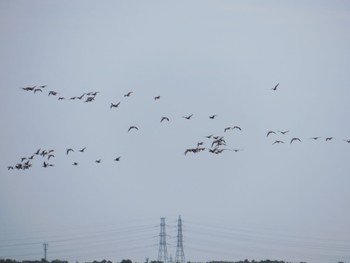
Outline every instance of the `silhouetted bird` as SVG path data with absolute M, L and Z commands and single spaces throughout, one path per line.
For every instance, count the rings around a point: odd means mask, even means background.
M 42 89 L 47 87 L 47 85 L 41 85 L 40 88 L 42 88 Z
M 75 151 L 71 148 L 68 148 L 66 151 L 67 156 L 69 153 L 69 152 L 73 152 Z
M 115 157 L 114 161 L 120 161 L 121 156 L 120 158 L 120 156 L 116 158 Z
M 300 139 L 295 137 L 296 138 L 292 138 L 290 142 L 291 145 L 294 141 L 298 141 L 301 142 L 301 140 Z
M 192 114 L 188 116 L 182 116 L 182 118 L 184 118 L 188 120 L 192 118 L 191 117 L 194 115 Z
M 138 130 L 138 127 L 134 126 L 130 126 L 128 130 L 128 133 L 131 129 L 135 129 Z
M 274 134 L 276 134 L 276 132 L 272 131 L 268 131 L 267 136 L 266 134 L 267 138 L 269 135 L 273 133 Z
M 312 137 L 310 139 L 317 140 L 322 137 Z
M 277 131 L 284 135 L 290 131 L 288 130 L 286 131 Z
M 169 121 L 169 118 L 167 117 L 162 117 L 160 122 L 163 122 L 165 120 Z
M 344 139 L 345 142 L 350 143 L 350 140 Z
M 41 166 L 45 168 L 55 166 L 52 164 L 48 164 L 50 163 L 43 162 L 43 166 Z
M 210 136 L 204 136 L 209 139 L 214 135 L 208 135 Z
M 85 96 L 85 95 L 85 93 L 80 96 L 76 98 L 80 100 Z
M 226 127 L 224 130 L 225 133 L 227 131 L 233 128 L 230 127 Z
M 278 86 L 279 86 L 279 83 L 275 85 L 273 89 L 272 87 L 272 90 L 276 91 Z
M 283 141 L 277 140 L 273 143 L 273 145 L 276 144 L 285 143 Z
M 55 155 L 51 154 L 49 155 L 48 156 L 48 161 L 51 157 L 55 157 Z
M 15 168 L 12 166 L 8 166 L 7 169 L 9 170 L 13 170 Z
M 238 152 L 239 151 L 243 151 L 243 149 L 228 149 L 231 151 Z
M 84 148 L 80 149 L 79 152 L 84 152 L 86 148 L 85 146 Z
M 49 91 L 48 96 L 52 95 L 55 96 L 59 93 L 54 91 Z
M 79 163 L 75 162 L 71 165 L 77 166 L 78 164 Z
M 34 90 L 36 86 L 32 86 L 34 87 L 28 87 L 22 88 L 23 90 L 28 91 L 33 91 Z
M 101 163 L 101 159 L 99 159 L 94 162 L 98 163 Z
M 124 97 L 128 97 L 134 92 L 132 91 L 128 92 L 128 93 L 124 95 Z
M 241 128 L 239 126 L 235 126 L 231 128 L 234 129 L 239 129 L 241 132 Z
M 34 94 L 39 91 L 42 92 L 42 89 L 38 88 L 36 89 L 34 89 Z
M 211 119 L 213 119 L 218 116 L 214 114 L 214 115 L 208 117 Z
M 64 100 L 66 98 L 62 97 L 59 97 L 58 100 Z
M 333 139 L 333 137 L 328 137 L 324 140 L 329 141 Z
M 154 100 L 157 100 L 161 98 L 160 96 L 156 96 L 155 98 L 154 96 Z
M 120 102 L 119 102 L 116 104 L 111 103 L 110 108 L 114 108 L 113 107 L 117 108 L 120 104 Z

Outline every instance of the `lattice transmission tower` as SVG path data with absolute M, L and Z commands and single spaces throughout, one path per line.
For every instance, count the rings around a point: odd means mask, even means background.
M 166 240 L 165 223 L 165 218 L 161 218 L 161 222 L 160 227 L 161 228 L 160 235 L 160 239 L 158 255 L 158 261 L 165 263 L 167 263 L 168 259 L 167 248 Z
M 183 245 L 182 225 L 182 223 L 181 216 L 179 216 L 178 223 L 178 228 L 177 241 L 177 245 L 175 261 L 177 263 L 185 263 L 185 259 Z

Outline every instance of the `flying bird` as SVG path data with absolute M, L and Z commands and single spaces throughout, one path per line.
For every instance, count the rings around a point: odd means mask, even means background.
M 324 140 L 329 141 L 333 139 L 333 137 L 328 137 Z
M 13 170 L 15 168 L 12 166 L 8 166 L 7 169 L 9 170 Z
M 276 91 L 278 86 L 279 86 L 279 83 L 275 85 L 273 89 L 272 87 L 272 90 Z
M 269 135 L 273 133 L 274 134 L 276 134 L 276 132 L 272 131 L 268 131 L 267 136 L 266 134 L 267 138 Z
M 286 131 L 277 131 L 284 135 L 290 131 L 288 130 Z
M 344 139 L 345 142 L 350 143 L 350 140 Z
M 120 156 L 116 158 L 115 157 L 114 161 L 120 161 L 121 156 L 120 158 Z
M 169 121 L 169 118 L 167 117 L 162 117 L 160 122 L 163 122 L 165 120 Z
M 132 91 L 128 92 L 128 93 L 124 95 L 124 97 L 128 97 L 134 92 Z
M 120 102 L 119 102 L 116 104 L 111 103 L 110 107 L 112 110 L 113 107 L 117 108 L 120 104 Z
M 71 165 L 77 166 L 78 164 L 79 163 L 75 162 Z
M 98 163 L 101 163 L 101 159 L 99 159 L 94 162 Z
M 162 97 L 161 96 L 158 96 L 154 97 L 154 100 L 158 100 Z
M 182 118 L 184 118 L 188 120 L 190 120 L 193 115 L 192 113 L 191 115 L 187 116 L 182 116 Z
M 310 139 L 317 140 L 322 137 L 312 137 Z
M 241 128 L 239 126 L 235 126 L 231 128 L 234 129 L 239 129 L 241 132 Z
M 55 155 L 51 154 L 49 155 L 48 156 L 48 161 L 51 157 L 55 157 Z
M 243 151 L 243 149 L 228 149 L 231 151 L 238 152 L 239 151 Z
M 131 129 L 135 129 L 138 130 L 138 127 L 134 126 L 130 126 L 128 130 L 128 133 Z
M 283 141 L 277 140 L 273 143 L 273 145 L 276 144 L 285 143 Z
M 211 119 L 213 119 L 218 116 L 214 114 L 214 115 L 208 117 Z
M 84 152 L 86 148 L 85 146 L 84 148 L 80 149 L 79 152 Z
M 34 90 L 34 94 L 39 91 L 42 92 L 42 89 L 38 88 L 37 88 L 35 89 Z
M 55 96 L 59 93 L 54 91 L 49 91 L 48 96 L 52 95 Z
M 69 152 L 73 152 L 75 151 L 71 148 L 68 148 L 66 151 L 67 156 L 69 153 Z
M 301 140 L 300 139 L 295 137 L 296 138 L 292 138 L 290 142 L 291 145 L 294 141 L 298 141 L 301 142 Z

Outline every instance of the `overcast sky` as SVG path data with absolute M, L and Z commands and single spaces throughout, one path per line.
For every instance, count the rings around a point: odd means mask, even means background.
M 316 262 L 350 261 L 350 142 L 349 106 L 350 90 L 350 5 L 348 1 L 175 1 L 19 1 L 1 0 L 0 5 L 0 118 L 1 122 L 0 153 L 0 258 L 39 259 L 43 257 L 43 243 L 48 242 L 48 260 L 62 259 L 81 262 L 105 259 L 117 261 L 127 258 L 139 262 L 157 259 L 161 216 L 166 218 L 168 251 L 175 259 L 177 220 L 180 214 L 183 220 L 185 258 L 189 261 L 264 259 Z M 7 170 L 39 150 L 53 150 L 54 157 L 35 155 L 28 170 Z M 204 136 L 224 136 L 223 152 L 218 154 L 209 153 L 213 140 Z M 69 99 L 94 91 L 99 91 L 92 102 L 85 102 L 87 94 L 81 99 Z M 184 154 L 187 149 L 196 149 L 198 141 L 206 151 Z M 35 93 L 21 88 L 48 85 Z M 110 108 L 111 103 L 119 103 L 119 108 Z M 240 129 L 223 130 L 234 125 Z M 55 166 L 43 168 L 44 162 Z M 189 121 L 182 117 L 194 114 Z M 58 95 L 48 95 L 50 91 L 57 91 Z M 162 117 L 168 117 L 169 121 L 160 122 Z M 302 140 L 289 143 L 295 137 Z M 266 136 L 269 130 L 277 133 Z M 134 125 L 139 129 L 127 130 Z M 133 90 L 129 97 L 123 96 Z M 68 148 L 75 150 L 66 154 Z M 277 140 L 285 142 L 272 144 Z

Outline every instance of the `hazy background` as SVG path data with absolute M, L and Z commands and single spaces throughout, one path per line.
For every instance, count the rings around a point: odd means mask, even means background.
M 17 1 L 2 0 L 0 4 L 0 118 L 1 122 L 0 153 L 0 258 L 39 259 L 43 257 L 42 243 L 48 242 L 48 260 L 90 261 L 104 258 L 117 261 L 127 258 L 141 263 L 146 257 L 157 260 L 161 217 L 166 217 L 168 252 L 175 258 L 177 216 L 182 215 L 185 256 L 188 261 L 260 259 L 276 259 L 292 261 L 325 262 L 350 261 L 350 176 L 349 159 L 350 145 L 343 140 L 350 139 L 349 108 L 350 88 L 350 5 L 348 1 L 190 1 Z M 226 151 L 218 155 L 205 152 L 183 155 L 186 149 L 195 147 L 200 140 L 209 148 L 212 141 L 204 137 L 211 134 L 225 136 L 228 148 L 245 149 L 239 152 Z M 42 168 L 44 158 L 35 157 L 29 170 L 7 170 L 7 166 L 14 165 L 23 157 L 30 157 L 38 148 L 55 150 L 54 167 Z M 69 98 L 91 91 L 100 91 L 92 103 L 76 100 L 58 100 L 59 96 Z M 27 92 L 21 88 L 36 85 L 48 85 L 42 93 Z M 270 130 L 290 130 L 288 134 L 265 135 Z M 223 133 L 224 128 L 235 124 L 243 129 Z M 303 142 L 289 144 L 291 137 L 299 137 Z M 110 102 L 121 102 L 119 108 L 110 109 Z M 47 96 L 50 89 L 60 93 L 56 96 Z M 162 116 L 169 116 L 170 122 L 159 122 Z M 285 144 L 271 145 L 276 139 L 283 140 Z M 127 131 L 130 125 L 137 125 L 139 130 Z M 66 148 L 73 148 L 76 152 L 66 155 Z M 317 142 L 308 138 L 314 136 L 322 136 Z M 194 114 L 189 122 L 181 117 Z M 129 97 L 123 97 L 129 90 L 135 92 Z M 213 121 L 208 117 L 213 114 L 219 115 Z M 86 146 L 85 154 L 77 151 Z M 327 143 L 324 137 L 335 137 Z M 270 90 L 279 82 L 277 91 Z M 112 161 L 120 155 L 120 162 Z

